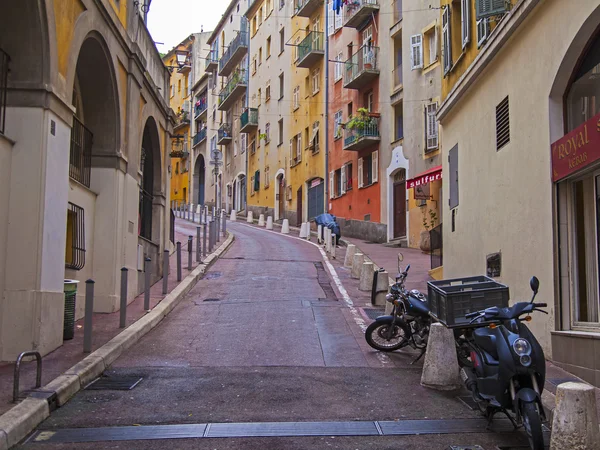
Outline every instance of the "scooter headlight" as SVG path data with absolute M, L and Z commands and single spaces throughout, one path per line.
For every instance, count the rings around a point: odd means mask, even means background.
M 531 353 L 531 346 L 529 342 L 525 339 L 521 338 L 517 338 L 513 343 L 513 349 L 517 355 L 521 357 L 525 356 L 529 356 Z
M 527 355 L 522 355 L 524 356 L 520 356 L 520 362 L 522 366 L 528 367 L 531 363 L 532 361 L 531 356 Z

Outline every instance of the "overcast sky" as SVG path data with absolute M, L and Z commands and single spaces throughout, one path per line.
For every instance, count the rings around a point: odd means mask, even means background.
M 148 27 L 155 42 L 165 43 L 156 45 L 160 53 L 166 53 L 192 33 L 199 32 L 202 26 L 205 31 L 213 31 L 230 2 L 223 0 L 153 0 L 151 6 L 148 17 Z

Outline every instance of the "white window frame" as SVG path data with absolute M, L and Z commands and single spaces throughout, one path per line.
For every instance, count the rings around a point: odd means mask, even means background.
M 270 142 L 270 124 L 268 121 L 265 125 L 265 136 L 266 134 L 265 140 L 265 144 L 269 144 Z
M 461 31 L 462 49 L 464 50 L 470 42 L 471 27 L 470 20 L 470 13 L 471 15 L 470 6 L 470 0 L 461 0 Z
M 311 86 L 312 94 L 314 95 L 319 92 L 320 88 L 320 68 L 317 68 L 312 71 L 311 76 Z
M 371 154 L 372 174 L 371 184 L 378 182 L 378 171 L 379 167 L 378 162 L 378 149 Z
M 300 88 L 301 87 L 297 86 L 294 88 L 293 95 L 293 106 L 294 110 L 296 110 L 300 107 L 299 103 L 300 97 Z
M 317 121 L 313 123 L 312 128 L 312 132 L 310 144 L 311 147 L 313 152 L 315 153 L 319 151 L 320 140 L 319 131 L 320 123 L 321 122 Z M 316 141 L 315 143 L 315 139 L 316 137 Z
M 334 114 L 334 140 L 336 140 L 342 137 L 342 130 L 341 126 L 343 122 L 343 112 L 344 111 L 340 110 Z
M 296 162 L 299 163 L 302 161 L 302 133 L 298 133 L 296 137 Z
M 363 187 L 364 186 L 363 179 L 363 158 L 359 158 L 358 161 L 358 187 L 359 189 Z
M 335 28 L 334 17 L 335 13 L 333 7 L 333 1 L 329 1 L 327 10 L 328 20 L 328 25 L 327 34 L 328 36 L 332 36 L 335 32 Z
M 438 58 L 438 46 L 437 41 L 438 43 L 437 24 L 427 36 L 429 40 L 428 44 L 429 48 L 429 64 L 433 64 Z
M 334 187 L 335 171 L 330 171 L 329 176 L 329 197 L 330 199 L 334 199 L 335 198 Z
M 245 133 L 241 133 L 241 147 L 240 151 L 242 155 L 243 154 L 246 152 L 247 148 L 248 138 L 247 140 L 248 135 Z
M 427 150 L 436 150 L 439 146 L 439 129 L 437 121 L 437 116 L 438 102 L 433 102 L 425 105 L 425 121 L 426 119 L 425 128 L 425 144 Z M 430 145 L 430 141 L 435 143 Z
M 423 69 L 423 35 L 421 34 L 411 35 L 411 57 L 410 61 L 411 65 L 411 70 Z
M 340 184 L 340 196 L 345 194 L 346 192 L 346 176 L 347 166 L 346 164 L 341 167 L 340 174 L 340 179 L 341 177 Z
M 477 20 L 477 44 L 479 48 L 486 42 L 489 36 L 490 32 L 490 22 L 488 17 L 483 19 Z
M 442 25 L 443 47 L 443 57 L 444 75 L 445 75 L 452 70 L 452 66 L 451 27 L 451 9 L 449 4 L 444 9 L 442 16 Z
M 336 61 L 334 67 L 334 78 L 335 82 L 340 81 L 343 77 L 343 52 L 339 52 L 336 58 Z
M 265 102 L 267 102 L 270 100 L 271 96 L 271 91 L 270 80 L 271 79 L 267 80 L 265 88 Z

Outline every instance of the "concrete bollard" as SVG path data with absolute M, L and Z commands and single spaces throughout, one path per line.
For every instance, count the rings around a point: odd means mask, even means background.
M 386 301 L 386 296 L 389 290 L 389 275 L 387 271 L 383 271 L 378 273 L 377 283 L 375 289 L 376 293 L 375 296 L 375 300 L 374 304 L 378 306 L 386 306 L 386 314 L 390 314 L 392 305 Z M 388 306 L 391 308 L 388 311 Z
M 310 222 L 306 222 L 306 227 L 307 233 L 306 238 L 309 242 L 311 239 L 311 226 Z
M 332 246 L 330 254 L 333 259 L 336 259 L 337 238 L 337 235 L 333 234 L 332 237 Z
M 248 211 L 247 219 L 247 223 L 253 223 L 253 213 L 252 211 Z
M 462 385 L 459 378 L 459 370 L 453 330 L 447 328 L 440 323 L 435 323 L 430 326 L 430 330 L 425 357 L 421 380 L 421 386 L 439 390 L 452 390 L 459 389 Z
M 289 221 L 288 219 L 284 219 L 282 223 L 282 227 L 281 232 L 283 234 L 289 234 Z
M 323 229 L 322 225 L 318 225 L 317 228 L 317 243 L 321 244 L 323 241 L 323 237 L 322 233 Z
M 267 216 L 266 227 L 267 230 L 273 230 L 273 217 L 271 216 Z
M 359 279 L 362 267 L 362 265 L 364 261 L 364 254 L 360 253 L 355 253 L 353 257 L 352 267 L 351 272 L 351 278 L 355 279 Z
M 306 223 L 302 223 L 301 225 L 299 237 L 302 238 L 306 238 L 307 234 Z
M 359 290 L 367 292 L 372 290 L 374 275 L 374 266 L 372 262 L 364 262 L 361 269 L 359 286 Z
M 236 211 L 234 210 L 232 210 L 230 216 L 230 220 L 231 222 L 235 222 L 237 218 L 236 213 Z
M 263 227 L 265 226 L 265 218 L 264 214 L 260 214 L 259 217 L 258 222 L 258 226 Z
M 331 238 L 332 234 L 331 229 L 327 228 L 325 230 L 325 245 L 326 253 L 331 253 Z
M 344 266 L 349 268 L 352 267 L 353 259 L 354 255 L 356 252 L 356 246 L 350 243 L 347 247 L 344 262 Z
M 558 385 L 556 393 L 556 407 L 553 415 L 552 430 L 550 442 L 550 450 L 577 449 L 593 449 L 600 445 L 600 433 L 595 392 L 594 387 L 583 383 L 575 382 L 567 382 Z
M 202 208 L 200 204 L 199 205 L 198 203 L 196 210 L 196 214 L 200 215 L 199 216 L 199 218 L 202 210 Z

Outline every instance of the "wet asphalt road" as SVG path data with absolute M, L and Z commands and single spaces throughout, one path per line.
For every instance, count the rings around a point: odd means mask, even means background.
M 411 419 L 477 419 L 481 417 L 456 400 L 459 393 L 441 393 L 420 387 L 421 365 L 409 366 L 406 356 L 392 354 L 393 364 L 382 364 L 365 344 L 358 326 L 350 318 L 346 303 L 337 299 L 338 293 L 323 270 L 323 261 L 318 248 L 309 243 L 250 227 L 239 222 L 229 225 L 236 238 L 235 243 L 169 316 L 156 328 L 121 356 L 106 374 L 110 376 L 134 375 L 144 378 L 132 391 L 104 390 L 83 390 L 42 424 L 38 430 L 54 431 L 70 428 L 209 423 L 339 421 L 391 421 Z M 331 448 L 354 449 L 445 449 L 452 445 L 480 445 L 485 449 L 526 443 L 520 433 L 486 433 L 391 436 L 361 436 L 218 438 L 122 441 L 103 441 L 101 430 L 98 443 L 48 443 L 31 441 L 22 445 L 23 449 L 311 449 Z

